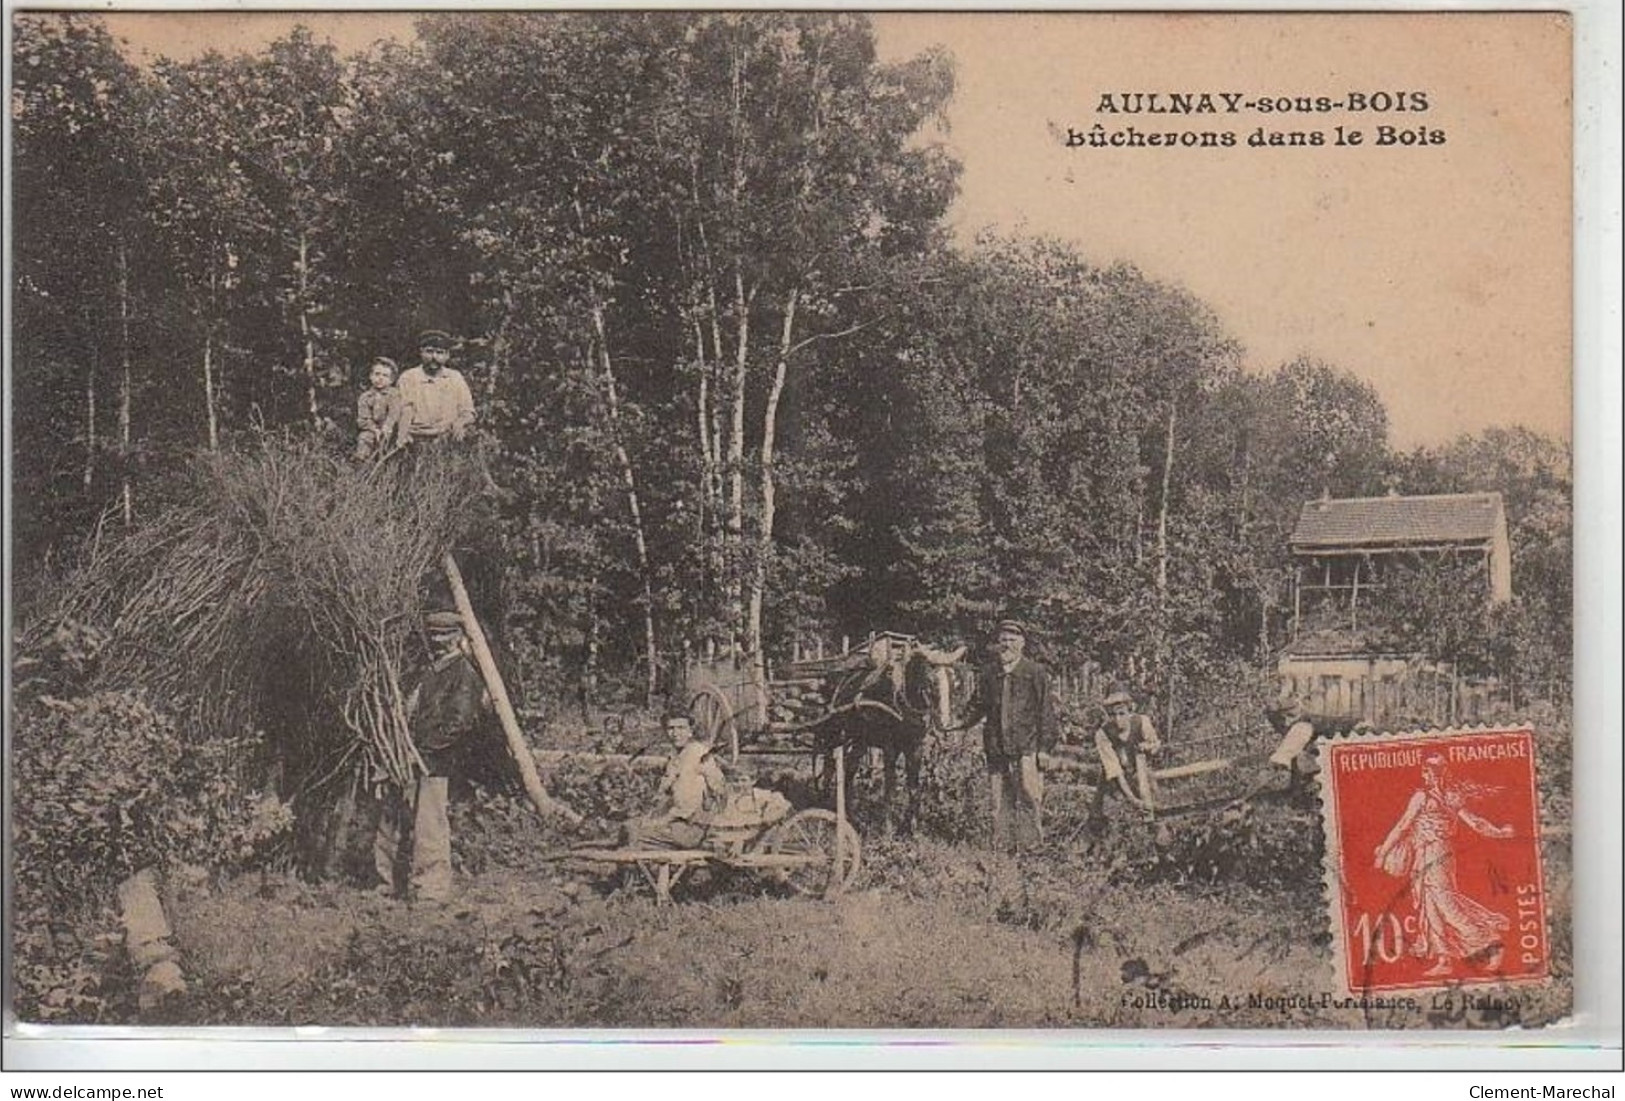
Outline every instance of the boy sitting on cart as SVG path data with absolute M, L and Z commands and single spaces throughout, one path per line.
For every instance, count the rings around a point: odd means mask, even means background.
M 702 847 L 710 829 L 712 816 L 724 806 L 728 790 L 727 782 L 715 758 L 709 740 L 696 736 L 687 715 L 672 712 L 663 719 L 664 730 L 675 748 L 655 795 L 668 800 L 666 808 L 658 813 L 628 819 L 623 828 L 623 845 L 637 849 L 693 849 Z
M 656 792 L 657 797 L 670 800 L 663 811 L 630 819 L 624 824 L 621 842 L 626 848 L 640 850 L 662 849 L 689 850 L 706 847 L 708 841 L 728 842 L 730 831 L 755 830 L 784 818 L 791 808 L 787 799 L 778 792 L 763 789 L 733 790 L 713 754 L 711 740 L 695 733 L 687 715 L 672 712 L 662 722 L 675 750 Z

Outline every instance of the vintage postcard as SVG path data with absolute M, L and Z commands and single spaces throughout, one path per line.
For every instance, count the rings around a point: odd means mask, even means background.
M 286 12 L 14 10 L 10 22 L 10 856 L 9 1030 L 71 1025 L 563 1029 L 1440 1030 L 1565 1028 L 1585 956 L 1572 935 L 1573 742 L 1574 680 L 1571 18 L 1561 13 Z

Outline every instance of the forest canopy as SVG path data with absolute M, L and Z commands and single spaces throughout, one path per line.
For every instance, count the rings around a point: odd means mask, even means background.
M 356 396 L 374 355 L 412 363 L 417 332 L 438 327 L 460 338 L 453 364 L 472 382 L 497 486 L 510 591 L 507 628 L 554 691 L 605 674 L 653 696 L 674 655 L 708 640 L 784 657 L 798 640 L 888 629 L 970 640 L 1004 613 L 1026 617 L 1051 661 L 1093 661 L 1150 685 L 1272 659 L 1289 609 L 1287 537 L 1303 502 L 1317 497 L 1497 490 L 1507 499 L 1516 597 L 1482 663 L 1518 662 L 1566 676 L 1571 633 L 1571 480 L 1568 444 L 1511 427 L 1408 453 L 1391 447 L 1381 397 L 1348 368 L 1303 357 L 1261 374 L 1204 303 L 1125 264 L 1100 266 L 1066 243 L 1011 235 L 956 243 L 945 228 L 960 168 L 934 136 L 954 93 L 953 59 L 940 52 L 884 63 L 865 18 L 842 13 L 628 13 L 425 15 L 413 41 L 346 58 L 301 29 L 257 52 L 135 64 L 92 15 L 18 17 L 13 62 L 12 560 L 24 577 L 67 559 L 94 533 L 162 514 L 196 457 L 287 431 L 348 448 Z

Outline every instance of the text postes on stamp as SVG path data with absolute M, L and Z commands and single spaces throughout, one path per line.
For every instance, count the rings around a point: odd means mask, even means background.
M 1351 993 L 1535 981 L 1550 975 L 1535 774 L 1534 737 L 1530 729 L 1487 729 L 1340 738 L 1322 748 L 1321 787 L 1326 830 L 1328 903 L 1339 979 Z

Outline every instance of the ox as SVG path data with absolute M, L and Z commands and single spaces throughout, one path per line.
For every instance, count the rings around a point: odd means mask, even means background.
M 829 695 L 831 710 L 810 728 L 815 736 L 815 749 L 827 759 L 838 749 L 853 751 L 879 750 L 883 760 L 883 808 L 885 833 L 894 831 L 893 808 L 897 762 L 903 760 L 907 799 L 902 819 L 903 832 L 911 832 L 914 823 L 924 742 L 928 733 L 942 734 L 953 725 L 955 686 L 964 682 L 954 674 L 966 648 L 943 652 L 908 639 L 881 639 L 884 650 L 871 651 L 871 660 L 864 668 L 835 673 Z

